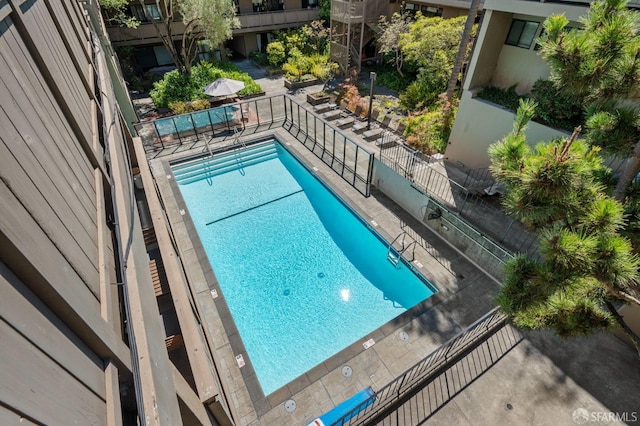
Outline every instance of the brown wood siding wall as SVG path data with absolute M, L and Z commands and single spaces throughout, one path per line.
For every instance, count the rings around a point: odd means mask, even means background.
M 36 65 L 30 57 L 25 55 L 27 48 L 9 17 L 0 23 L 0 69 L 6 70 L 0 78 L 0 126 L 3 130 L 0 148 L 0 175 L 21 200 L 24 207 L 48 236 L 94 296 L 99 297 L 95 188 L 93 168 L 80 148 Z
M 105 378 L 102 360 L 86 346 L 78 336 L 74 335 L 64 323 L 49 310 L 43 302 L 0 262 L 0 304 L 2 315 L 0 322 L 0 355 L 3 361 L 0 370 L 0 400 L 14 411 L 44 424 L 104 424 L 105 414 Z
M 30 422 L 42 424 L 103 424 L 120 416 L 117 368 L 124 376 L 131 367 L 130 353 L 122 340 L 115 274 L 115 253 L 107 223 L 103 189 L 108 183 L 104 175 L 103 148 L 96 142 L 101 116 L 97 113 L 93 62 L 93 50 L 86 16 L 77 0 L 0 0 L 0 359 L 0 424 Z M 105 374 L 106 359 L 112 360 L 110 373 Z
M 91 140 L 91 132 L 90 101 L 92 94 L 87 92 L 81 83 L 81 73 L 75 68 L 72 58 L 72 52 L 67 52 L 63 40 L 46 5 L 46 0 L 34 0 L 21 3 L 20 7 L 14 9 L 15 16 L 13 21 L 29 31 L 19 31 L 21 36 L 29 46 L 29 53 L 46 69 L 40 69 L 47 77 L 53 81 L 59 90 L 62 103 L 73 115 L 66 120 L 74 121 L 84 140 Z

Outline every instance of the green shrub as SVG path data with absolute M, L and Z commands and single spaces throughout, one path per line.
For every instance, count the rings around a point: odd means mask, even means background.
M 263 52 L 258 51 L 254 51 L 249 54 L 250 59 L 251 59 L 256 63 L 261 66 L 265 66 L 269 65 L 269 62 L 267 54 Z
M 406 121 L 405 135 L 408 143 L 417 149 L 429 155 L 437 153 L 444 153 L 448 143 L 451 129 L 457 110 L 458 104 L 457 99 L 451 106 L 451 112 L 448 116 L 448 122 L 445 123 L 443 112 L 446 105 L 443 100 L 439 100 L 433 110 L 425 112 L 419 115 L 410 116 Z
M 269 43 L 267 47 L 267 52 L 268 60 L 269 64 L 275 67 L 279 67 L 285 62 L 286 56 L 285 48 L 282 42 L 277 41 Z
M 154 86 L 150 93 L 151 98 L 157 107 L 166 107 L 173 102 L 184 102 L 195 101 L 201 99 L 207 100 L 209 96 L 204 94 L 204 88 L 209 84 L 219 78 L 228 78 L 245 82 L 245 88 L 238 92 L 238 95 L 245 96 L 262 92 L 262 88 L 247 74 L 241 71 L 234 64 L 227 62 L 213 64 L 209 62 L 203 61 L 191 68 L 191 74 L 185 74 L 177 70 L 170 71 L 164 75 L 163 79 L 154 83 Z
M 515 89 L 518 84 L 505 88 L 507 89 L 494 86 L 486 86 L 477 93 L 477 97 L 494 103 L 505 107 L 515 112 L 517 110 L 521 96 L 516 93 Z
M 407 73 L 403 76 L 399 74 L 395 68 L 388 67 L 384 67 L 377 70 L 376 84 L 389 88 L 398 92 L 402 92 L 406 90 L 409 85 L 415 80 L 415 74 Z
M 582 123 L 584 118 L 582 106 L 583 102 L 574 96 L 567 96 L 557 89 L 551 81 L 542 79 L 537 81 L 534 85 L 530 96 L 538 103 L 533 120 L 552 127 L 566 130 L 571 132 L 576 127 Z
M 532 98 L 538 105 L 535 110 L 535 114 L 532 119 L 537 122 L 558 129 L 566 130 L 571 132 L 576 127 L 582 123 L 584 118 L 582 106 L 583 102 L 579 99 L 574 97 L 565 95 L 562 91 L 557 89 L 551 81 L 542 79 L 535 82 L 531 94 L 519 95 L 515 92 L 516 84 L 506 89 L 493 86 L 485 86 L 477 95 L 477 97 L 493 102 L 515 112 L 518 108 L 520 99 Z
M 182 114 L 193 112 L 210 108 L 210 102 L 205 99 L 199 99 L 199 100 L 184 102 L 170 102 L 168 105 L 172 113 L 177 115 Z

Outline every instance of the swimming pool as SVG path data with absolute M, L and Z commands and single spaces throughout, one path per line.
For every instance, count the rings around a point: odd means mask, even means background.
M 249 357 L 265 396 L 271 393 L 432 295 L 436 290 L 423 278 L 417 275 L 403 262 L 395 266 L 387 260 L 387 245 L 374 233 L 281 145 L 276 140 L 249 147 L 243 154 L 233 153 L 173 167 L 173 172 Z

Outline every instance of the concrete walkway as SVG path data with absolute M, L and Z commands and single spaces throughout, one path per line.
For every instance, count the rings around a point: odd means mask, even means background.
M 559 425 L 586 424 L 633 424 L 640 422 L 640 371 L 637 358 L 632 350 L 615 337 L 603 334 L 586 339 L 562 340 L 546 332 L 523 333 L 511 326 L 506 326 L 407 401 L 379 424 L 393 426 L 428 424 L 439 425 Z M 578 416 L 586 412 L 589 418 L 582 424 Z

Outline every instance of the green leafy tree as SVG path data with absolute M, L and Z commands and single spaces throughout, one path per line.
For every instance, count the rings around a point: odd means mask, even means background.
M 404 62 L 404 55 L 400 45 L 400 38 L 401 34 L 409 33 L 409 25 L 412 21 L 412 16 L 408 13 L 399 14 L 396 11 L 388 20 L 386 16 L 382 16 L 379 21 L 379 25 L 382 31 L 378 37 L 377 41 L 380 53 L 384 54 L 387 58 L 387 62 L 392 63 L 399 75 L 404 76 L 402 69 Z
M 439 17 L 427 17 L 417 14 L 415 21 L 410 23 L 408 32 L 400 34 L 399 45 L 403 52 L 405 60 L 414 61 L 420 68 L 417 79 L 406 91 L 411 91 L 410 96 L 405 96 L 403 103 L 406 107 L 411 109 L 420 108 L 434 102 L 439 94 L 445 91 L 451 74 L 464 30 L 466 17 L 461 17 L 446 19 Z
M 334 77 L 338 69 L 338 64 L 330 60 L 328 54 L 317 54 L 313 55 L 309 58 L 311 63 L 310 73 L 322 81 L 324 86 Z
M 220 46 L 223 42 L 231 37 L 232 29 L 238 27 L 239 23 L 235 15 L 235 6 L 232 0 L 163 0 L 157 2 L 160 11 L 161 19 L 157 20 L 150 16 L 146 16 L 153 25 L 163 44 L 171 56 L 177 68 L 189 73 L 192 64 L 196 57 L 198 42 L 205 41 L 213 48 Z M 180 21 L 186 26 L 180 35 L 174 23 Z M 144 0 L 138 0 L 147 14 Z M 174 44 L 177 39 L 181 40 L 180 49 Z
M 607 194 L 600 178 L 606 171 L 598 148 L 578 139 L 579 127 L 570 138 L 560 138 L 531 148 L 527 143 L 524 131 L 535 110 L 536 104 L 530 100 L 520 102 L 513 131 L 501 141 L 489 147 L 491 170 L 496 179 L 504 183 L 507 192 L 503 199 L 503 206 L 539 236 L 541 260 L 536 260 L 521 254 L 506 264 L 504 284 L 497 298 L 498 306 L 521 327 L 531 329 L 550 328 L 563 337 L 584 335 L 611 328 L 617 324 L 630 336 L 640 355 L 640 340 L 625 323 L 614 306 L 618 303 L 630 303 L 640 308 L 638 277 L 639 260 L 633 253 L 631 243 L 621 235 L 625 222 L 622 205 Z
M 331 16 L 331 0 L 320 0 L 319 20 L 322 21 L 325 26 L 328 26 L 330 22 Z
M 102 8 L 108 12 L 108 20 L 113 23 L 117 23 L 128 28 L 137 28 L 140 23 L 136 18 L 131 16 L 127 13 L 129 8 L 129 0 L 100 0 L 99 3 Z
M 615 189 L 614 196 L 617 200 L 624 201 L 633 180 L 640 171 L 640 104 L 638 96 L 640 89 L 640 13 L 627 9 L 627 0 L 601 0 L 593 3 L 585 16 L 581 18 L 582 29 L 568 29 L 569 22 L 564 15 L 552 15 L 544 21 L 545 35 L 542 39 L 540 52 L 551 68 L 551 80 L 576 99 L 581 99 L 586 107 L 586 137 L 589 143 L 602 147 L 605 154 L 628 159 Z
M 306 51 L 302 51 L 308 55 L 317 54 L 329 54 L 329 44 L 330 28 L 324 26 L 324 21 L 316 20 L 308 24 L 303 26 L 300 30 L 302 34 L 304 34 L 305 41 L 304 42 Z

